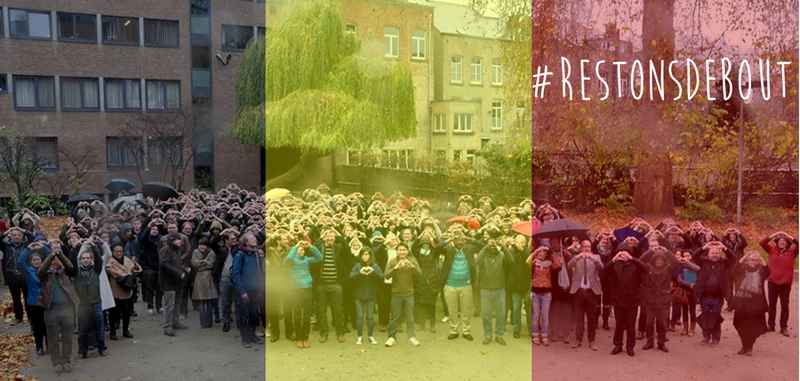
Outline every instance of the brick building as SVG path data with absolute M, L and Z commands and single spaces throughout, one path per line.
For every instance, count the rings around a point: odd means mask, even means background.
M 14 127 L 29 140 L 33 157 L 45 171 L 44 179 L 52 180 L 65 177 L 80 170 L 73 162 L 82 156 L 94 163 L 86 168 L 84 193 L 105 193 L 104 184 L 112 178 L 127 178 L 136 183 L 164 179 L 167 172 L 183 171 L 181 189 L 196 187 L 219 189 L 231 181 L 254 191 L 263 179 L 263 156 L 258 148 L 243 146 L 226 136 L 235 111 L 235 78 L 246 43 L 278 21 L 284 9 L 282 3 L 235 0 L 207 0 L 112 2 L 101 0 L 0 0 L 0 126 Z M 151 121 L 177 124 L 178 115 L 191 116 L 194 121 L 185 129 L 187 138 L 147 133 L 137 139 L 130 136 L 138 122 Z M 56 192 L 41 181 L 36 190 L 44 194 Z

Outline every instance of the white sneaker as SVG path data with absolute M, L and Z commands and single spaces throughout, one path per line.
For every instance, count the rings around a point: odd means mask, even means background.
M 154 316 L 155 313 L 153 309 L 152 308 L 147 310 L 147 314 L 150 316 Z
M 444 316 L 441 320 L 442 323 L 446 323 L 449 322 L 449 318 L 448 316 Z
M 420 344 L 420 342 L 414 337 L 412 337 L 408 340 L 415 346 L 419 346 Z
M 395 338 L 391 337 L 385 342 L 385 346 L 387 347 L 391 347 L 394 346 L 396 342 Z
M 164 312 L 164 308 L 162 307 L 158 309 L 159 314 L 163 314 Z
M 370 344 L 375 345 L 379 344 L 378 343 L 376 339 L 373 337 L 372 336 L 368 337 L 368 338 L 370 342 Z
M 362 345 L 362 337 L 360 336 L 358 336 L 356 341 L 356 345 Z

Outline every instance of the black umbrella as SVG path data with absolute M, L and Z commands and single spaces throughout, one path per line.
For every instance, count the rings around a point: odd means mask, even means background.
M 75 196 L 74 196 L 69 199 L 64 203 L 67 204 L 73 204 L 81 202 L 90 202 L 102 200 L 99 197 L 91 194 L 80 194 Z
M 562 238 L 585 235 L 590 229 L 583 224 L 574 220 L 564 219 L 559 219 L 546 222 L 537 230 L 533 236 L 535 238 Z
M 141 196 L 137 195 L 127 196 L 120 197 L 113 201 L 109 205 L 110 209 L 115 213 L 121 213 L 125 211 L 130 211 L 137 210 L 141 212 L 146 212 L 149 208 L 149 206 L 145 200 Z
M 135 188 L 135 184 L 130 181 L 126 179 L 112 179 L 109 183 L 105 185 L 105 188 L 109 190 L 112 193 L 119 193 L 122 191 L 129 191 L 134 188 Z
M 142 188 L 142 192 L 145 197 L 152 197 L 159 200 L 166 200 L 173 197 L 177 198 L 179 194 L 177 190 L 169 184 L 161 182 L 149 182 L 144 184 Z

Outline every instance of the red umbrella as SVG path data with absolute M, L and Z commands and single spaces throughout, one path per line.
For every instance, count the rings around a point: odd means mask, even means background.
M 541 225 L 540 223 L 531 221 L 523 221 L 516 224 L 512 227 L 512 230 L 525 236 L 531 237 L 536 230 L 538 230 Z
M 446 225 L 450 225 L 456 223 L 462 224 L 463 225 L 467 225 L 475 229 L 480 229 L 480 223 L 476 220 L 467 216 L 456 216 L 446 221 Z
M 402 204 L 401 209 L 408 209 L 406 208 L 412 205 L 412 204 L 411 200 L 405 197 L 402 197 Z M 394 204 L 396 200 L 394 196 L 392 196 L 385 201 L 385 204 L 390 207 Z

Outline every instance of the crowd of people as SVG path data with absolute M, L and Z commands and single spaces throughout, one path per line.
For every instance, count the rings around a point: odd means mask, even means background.
M 748 250 L 748 241 L 737 228 L 729 228 L 719 236 L 700 221 L 695 221 L 685 231 L 672 219 L 664 219 L 655 228 L 638 217 L 627 225 L 614 230 L 604 229 L 594 234 L 572 234 L 563 238 L 534 238 L 534 250 L 527 262 L 533 266 L 532 291 L 533 344 L 546 346 L 561 341 L 575 348 L 582 347 L 585 332 L 590 350 L 598 350 L 595 341 L 598 326 L 610 331 L 609 320 L 613 306 L 614 327 L 612 356 L 621 353 L 624 345 L 628 356 L 635 356 L 636 340 L 646 339 L 643 350 L 655 348 L 667 353 L 667 332 L 679 331 L 682 336 L 693 337 L 699 325 L 702 335 L 701 345 L 717 346 L 721 338 L 722 310 L 734 311 L 733 325 L 741 340 L 740 355 L 752 356 L 754 343 L 759 336 L 776 330 L 776 314 L 780 305 L 779 333 L 788 338 L 789 296 L 793 281 L 794 266 L 798 253 L 798 239 L 782 231 L 761 239 L 758 244 L 767 254 L 768 262 L 756 250 Z M 547 221 L 563 218 L 558 211 L 548 205 L 537 208 L 534 220 Z
M 73 333 L 78 333 L 77 355 L 86 359 L 90 349 L 96 349 L 99 356 L 106 356 L 111 341 L 132 337 L 130 326 L 132 316 L 138 316 L 133 306 L 141 294 L 146 304 L 148 315 L 163 314 L 163 334 L 174 337 L 177 331 L 188 328 L 179 321 L 186 318 L 191 304 L 198 313 L 201 328 L 209 328 L 219 322 L 226 333 L 236 321 L 243 346 L 250 348 L 251 343 L 263 343 L 256 330 L 265 326 L 264 281 L 265 267 L 262 247 L 265 230 L 263 197 L 231 185 L 214 194 L 194 191 L 164 200 L 122 194 L 119 201 L 107 205 L 100 201 L 80 202 L 73 206 L 68 223 L 64 225 L 57 237 L 46 237 L 39 227 L 40 217 L 25 208 L 12 218 L 12 227 L 0 234 L 3 279 L 11 294 L 15 318 L 10 325 L 20 324 L 27 315 L 35 341 L 36 351 L 41 357 L 48 353 L 56 373 L 73 371 Z M 231 315 L 235 305 L 235 320 Z

